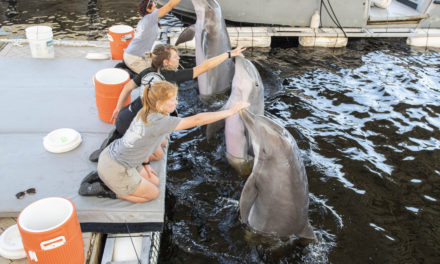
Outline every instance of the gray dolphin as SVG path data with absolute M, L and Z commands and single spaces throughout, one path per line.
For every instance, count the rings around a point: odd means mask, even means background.
M 227 110 L 239 101 L 245 101 L 250 103 L 250 105 L 247 109 L 254 114 L 259 115 L 264 115 L 264 86 L 258 71 L 255 67 L 252 62 L 244 58 L 236 57 L 235 62 L 235 71 L 232 83 L 232 90 L 229 98 L 225 106 Z M 228 117 L 225 121 L 225 130 L 226 152 L 226 156 L 230 165 L 236 169 L 241 175 L 248 175 L 251 173 L 253 164 L 253 157 L 249 155 L 252 150 L 249 136 L 247 134 L 242 120 L 238 114 Z
M 191 40 L 195 35 L 196 55 L 196 64 L 200 65 L 206 60 L 231 50 L 231 46 L 229 37 L 221 10 L 220 6 L 216 0 L 192 0 L 197 18 L 196 22 L 194 27 L 189 27 L 181 34 L 176 42 L 176 45 Z M 230 59 L 228 59 L 220 65 L 198 76 L 199 95 L 202 99 L 206 99 L 216 94 L 224 92 L 230 88 L 234 71 L 234 62 Z
M 247 224 L 256 231 L 281 237 L 295 236 L 308 239 L 317 240 L 308 219 L 309 197 L 307 177 L 299 149 L 293 136 L 284 128 L 273 121 L 261 115 L 255 115 L 244 109 L 240 114 L 251 137 L 254 154 L 254 164 L 252 173 L 247 180 L 243 188 L 240 199 L 240 209 L 241 221 Z

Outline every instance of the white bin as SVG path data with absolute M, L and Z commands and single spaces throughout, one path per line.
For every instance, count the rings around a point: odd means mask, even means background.
M 26 36 L 29 41 L 29 45 L 31 50 L 32 58 L 54 58 L 54 52 L 53 39 L 52 28 L 48 26 L 34 26 L 26 28 Z

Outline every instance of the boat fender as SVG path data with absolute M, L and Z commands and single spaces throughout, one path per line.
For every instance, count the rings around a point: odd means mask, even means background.
M 311 18 L 310 27 L 311 28 L 315 29 L 319 27 L 320 23 L 320 17 L 319 10 L 316 10 L 312 16 Z
M 372 0 L 371 2 L 371 6 L 376 6 L 380 8 L 384 8 L 385 9 L 391 4 L 392 0 Z

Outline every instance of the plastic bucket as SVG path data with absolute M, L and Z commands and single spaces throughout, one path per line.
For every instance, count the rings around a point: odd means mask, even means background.
M 96 102 L 98 113 L 99 118 L 104 122 L 111 123 L 111 117 L 116 106 L 120 94 L 124 86 L 130 79 L 129 74 L 125 71 L 121 69 L 115 68 L 108 68 L 99 71 L 94 75 L 95 94 Z M 131 101 L 131 96 L 130 94 L 123 106 L 128 105 Z
M 40 263 L 55 264 L 63 263 L 64 264 L 73 264 L 84 263 L 84 244 L 80 226 L 74 205 L 70 200 L 60 197 L 49 197 L 37 201 L 27 206 L 18 216 L 17 223 L 22 239 L 24 249 L 26 252 L 28 262 L 32 264 Z
M 122 60 L 123 58 L 124 51 L 128 46 L 134 36 L 134 30 L 131 26 L 125 25 L 117 25 L 109 28 L 108 38 L 110 43 L 110 48 L 113 60 Z
M 25 29 L 26 34 L 26 38 L 28 39 L 31 52 L 33 58 L 54 58 L 55 56 L 53 43 L 53 39 L 52 28 L 48 26 L 33 26 Z

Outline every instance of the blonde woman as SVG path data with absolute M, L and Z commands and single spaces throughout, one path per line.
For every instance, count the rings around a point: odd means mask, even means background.
M 230 116 L 249 106 L 247 102 L 240 102 L 234 105 L 231 109 L 215 112 L 210 112 L 202 113 L 187 117 L 181 118 L 168 115 L 174 111 L 178 103 L 177 98 L 177 85 L 164 81 L 159 81 L 144 89 L 144 93 L 142 99 L 143 107 L 139 112 L 122 138 L 116 140 L 103 150 L 99 157 L 98 164 L 98 173 L 101 180 L 116 194 L 118 198 L 127 200 L 133 202 L 145 202 L 156 199 L 159 194 L 159 179 L 157 173 L 150 167 L 148 158 L 160 145 L 167 136 L 174 131 L 182 130 L 215 122 Z

